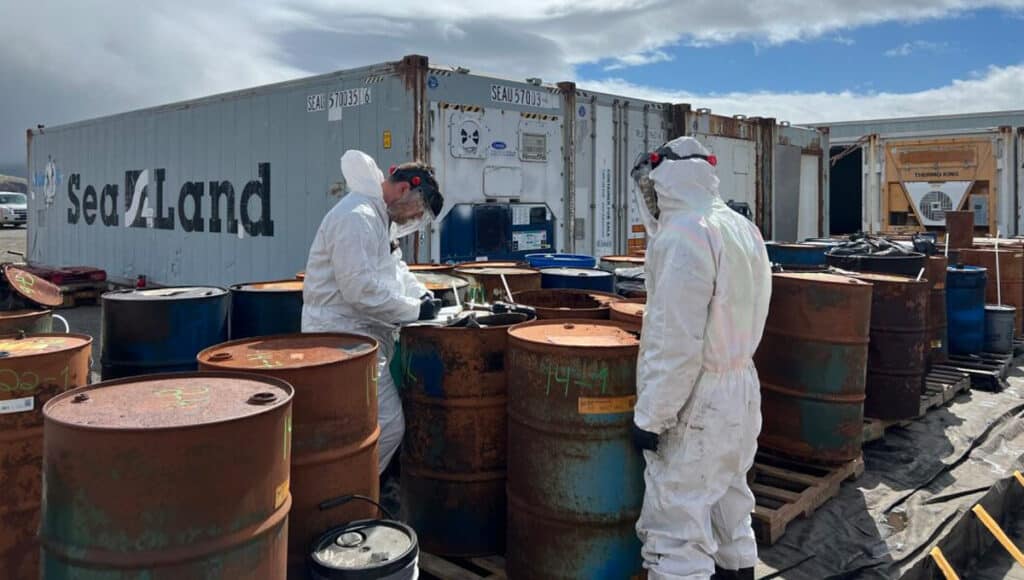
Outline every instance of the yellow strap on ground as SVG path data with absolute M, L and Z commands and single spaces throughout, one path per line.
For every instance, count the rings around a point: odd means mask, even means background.
M 978 503 L 972 510 L 975 514 L 994 536 L 1020 565 L 1024 567 L 1024 555 L 1005 534 L 1000 527 L 982 506 Z
M 942 572 L 946 580 L 959 580 L 959 577 L 944 556 L 940 548 L 936 546 L 932 549 L 930 554 L 938 567 Z
M 1020 471 L 1014 471 L 1014 476 L 1019 483 L 1023 486 L 1024 486 L 1024 475 L 1022 475 Z

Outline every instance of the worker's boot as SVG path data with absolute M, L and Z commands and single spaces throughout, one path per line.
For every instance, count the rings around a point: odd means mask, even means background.
M 711 576 L 711 580 L 736 580 L 739 578 L 738 571 L 734 570 L 728 570 L 720 567 L 716 564 L 714 574 Z
M 753 566 L 748 568 L 743 568 L 735 572 L 735 578 L 739 580 L 754 580 L 755 578 L 754 570 Z

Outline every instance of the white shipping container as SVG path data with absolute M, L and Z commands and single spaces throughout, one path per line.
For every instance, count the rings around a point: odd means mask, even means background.
M 552 85 L 471 74 L 464 69 L 431 67 L 425 57 L 412 56 L 396 61 L 28 132 L 30 199 L 28 260 L 48 265 L 90 265 L 106 269 L 111 280 L 130 281 L 140 274 L 159 284 L 226 284 L 290 277 L 304 266 L 310 243 L 324 214 L 346 192 L 338 160 L 346 149 L 366 150 L 384 168 L 417 157 L 435 166 L 446 203 L 437 225 L 405 245 L 408 261 L 448 261 L 552 251 L 601 255 L 622 253 L 644 247 L 629 170 L 638 156 L 681 134 L 697 135 L 719 158 L 723 197 L 748 203 L 767 237 L 823 235 L 821 189 L 828 176 L 816 151 L 827 150 L 827 138 L 816 130 L 777 125 L 773 120 L 730 120 L 691 108 L 581 90 L 571 83 Z

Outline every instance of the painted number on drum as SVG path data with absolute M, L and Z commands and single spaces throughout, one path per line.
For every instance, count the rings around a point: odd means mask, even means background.
M 169 388 L 157 390 L 154 394 L 159 398 L 167 402 L 167 407 L 172 408 L 192 408 L 200 406 L 205 406 L 210 400 L 209 387 L 201 385 L 184 388 Z

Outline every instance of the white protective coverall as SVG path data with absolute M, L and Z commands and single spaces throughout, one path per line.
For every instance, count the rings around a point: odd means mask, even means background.
M 760 341 L 770 302 L 771 269 L 761 234 L 754 224 L 725 205 L 719 195 L 714 168 L 702 159 L 665 160 L 650 173 L 658 196 L 660 219 L 647 225 L 651 241 L 646 256 L 648 299 L 644 318 L 637 372 L 638 396 L 634 420 L 639 428 L 660 435 L 658 452 L 644 451 L 646 493 L 637 529 L 650 579 L 707 579 L 715 572 L 715 564 L 728 571 L 751 567 L 758 561 L 750 517 L 756 503 L 745 478 L 754 460 L 761 423 L 759 382 L 752 357 Z M 667 144 L 679 155 L 710 154 L 698 141 L 684 136 Z
M 384 176 L 372 158 L 360 151 L 348 150 L 341 159 L 341 169 L 350 192 L 332 208 L 324 218 L 313 241 L 306 268 L 303 295 L 302 332 L 351 332 L 371 336 L 379 341 L 378 416 L 381 433 L 378 444 L 380 473 L 385 469 L 401 442 L 404 431 L 404 420 L 400 398 L 388 368 L 399 324 L 417 321 L 420 310 L 420 297 L 428 291 L 409 271 L 399 251 L 391 252 L 390 222 L 381 186 Z

